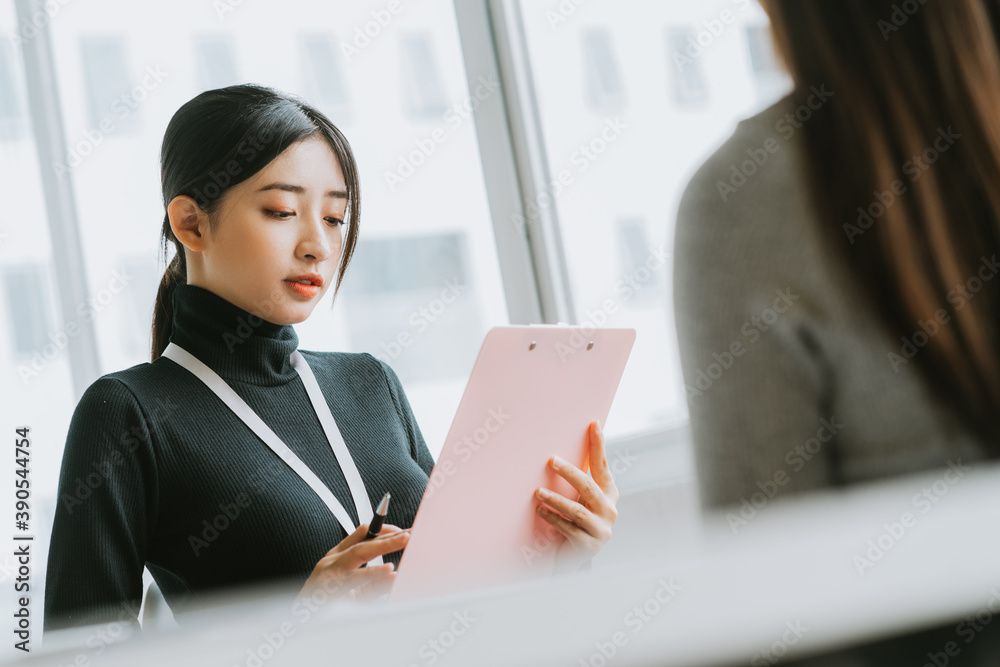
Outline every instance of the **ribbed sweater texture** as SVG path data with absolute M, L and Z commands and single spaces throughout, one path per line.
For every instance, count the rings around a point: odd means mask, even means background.
M 347 535 L 318 495 L 196 376 L 167 357 L 101 376 L 87 388 L 74 412 L 65 444 L 49 551 L 45 592 L 44 629 L 136 619 L 143 593 L 143 566 L 149 569 L 179 622 L 179 612 L 198 607 L 200 594 L 278 580 L 300 587 L 319 560 Z M 348 485 L 289 356 L 299 345 L 294 327 L 262 320 L 201 286 L 181 284 L 172 292 L 173 328 L 170 338 L 215 371 L 329 488 L 357 523 L 358 517 Z M 434 464 L 396 373 L 372 355 L 300 350 L 316 377 L 375 507 L 386 491 L 392 494 L 386 524 L 410 527 Z M 398 566 L 401 551 L 384 557 Z

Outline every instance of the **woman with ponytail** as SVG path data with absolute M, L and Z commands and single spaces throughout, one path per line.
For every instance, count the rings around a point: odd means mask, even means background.
M 348 141 L 322 113 L 298 98 L 249 83 L 205 92 L 180 107 L 166 129 L 160 159 L 165 215 L 161 232 L 165 260 L 174 251 L 158 289 L 153 320 L 151 362 L 100 377 L 85 391 L 71 421 L 59 480 L 59 500 L 52 530 L 45 597 L 45 630 L 110 621 L 135 623 L 143 594 L 143 567 L 149 569 L 179 623 L 185 611 L 202 608 L 214 594 L 254 583 L 290 581 L 302 605 L 311 597 L 374 598 L 388 590 L 434 463 L 396 373 L 371 355 L 300 350 L 293 324 L 304 321 L 329 287 L 339 288 L 357 244 L 360 218 L 359 173 Z M 597 461 L 586 504 L 557 495 L 543 502 L 575 521 L 552 512 L 542 514 L 566 537 L 557 550 L 559 571 L 584 567 L 609 538 L 618 495 L 608 473 L 600 431 L 591 429 L 591 460 Z M 391 489 L 386 522 L 376 537 L 364 539 L 375 509 Z M 564 475 L 578 485 L 584 473 L 571 465 Z
M 735 133 L 694 176 L 680 204 L 676 234 L 675 296 L 678 331 L 703 505 L 715 506 L 950 466 L 952 479 L 973 463 L 1000 454 L 1000 91 L 1000 4 L 992 0 L 839 0 L 761 0 L 771 19 L 777 50 L 794 80 L 793 93 L 737 126 Z M 742 165 L 762 151 L 767 161 L 752 173 Z

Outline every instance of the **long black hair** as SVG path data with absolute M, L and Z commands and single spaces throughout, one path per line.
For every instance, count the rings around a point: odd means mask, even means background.
M 251 177 L 265 167 L 293 143 L 318 133 L 326 139 L 338 159 L 347 187 L 347 234 L 343 245 L 335 291 L 339 288 L 357 244 L 360 212 L 360 190 L 357 166 L 349 142 L 324 114 L 301 99 L 268 87 L 252 84 L 240 84 L 203 92 L 180 107 L 168 124 L 160 152 L 162 194 L 165 209 L 174 198 L 181 195 L 191 196 L 209 216 L 209 224 L 213 233 L 218 222 L 215 215 L 227 190 Z M 159 284 L 153 316 L 151 360 L 158 359 L 169 342 L 172 326 L 172 292 L 177 284 L 186 283 L 187 271 L 184 248 L 170 227 L 169 217 L 165 212 L 161 234 L 163 261 L 167 260 L 169 245 L 173 244 L 176 251 Z

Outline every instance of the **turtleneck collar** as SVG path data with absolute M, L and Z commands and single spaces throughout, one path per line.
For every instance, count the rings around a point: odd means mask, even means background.
M 173 325 L 170 341 L 180 346 L 203 362 L 224 379 L 266 386 L 285 384 L 296 377 L 297 373 L 291 365 L 289 356 L 298 347 L 298 337 L 292 325 L 279 325 L 255 316 L 205 288 L 184 283 L 176 286 L 171 296 L 173 309 Z

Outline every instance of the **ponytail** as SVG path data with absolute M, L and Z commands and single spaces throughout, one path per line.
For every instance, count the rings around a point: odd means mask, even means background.
M 168 344 L 172 332 L 173 312 L 172 295 L 176 286 L 187 282 L 186 260 L 183 246 L 176 240 L 171 231 L 170 236 L 174 242 L 176 253 L 168 265 L 158 287 L 154 309 L 152 327 L 151 362 L 160 357 Z M 164 225 L 169 230 L 169 218 L 165 218 Z M 164 239 L 164 259 L 166 256 L 166 239 Z

